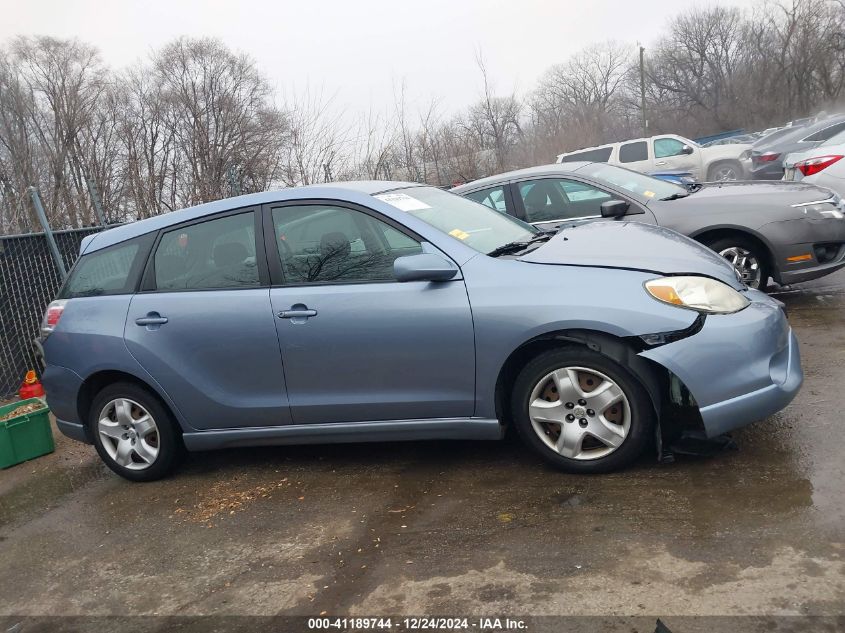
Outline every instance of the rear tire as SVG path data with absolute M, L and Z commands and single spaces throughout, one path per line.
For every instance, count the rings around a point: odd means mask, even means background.
M 523 442 L 556 468 L 568 472 L 589 474 L 618 470 L 630 464 L 640 455 L 652 436 L 655 415 L 648 394 L 638 380 L 627 369 L 604 355 L 586 348 L 567 347 L 550 350 L 539 355 L 527 363 L 514 382 L 512 397 L 512 417 L 517 431 Z
M 740 235 L 720 238 L 705 242 L 707 246 L 727 259 L 731 263 L 742 278 L 744 283 L 749 287 L 763 291 L 767 288 L 769 279 L 771 275 L 768 253 L 753 241 Z
M 733 161 L 724 161 L 715 164 L 709 167 L 707 175 L 707 180 L 711 182 L 730 181 L 741 180 L 743 173 L 741 165 Z
M 104 463 L 114 472 L 128 480 L 137 482 L 154 481 L 171 473 L 180 462 L 184 452 L 184 448 L 179 427 L 168 409 L 154 394 L 139 385 L 128 382 L 118 382 L 103 388 L 94 399 L 90 410 L 88 423 L 90 435 L 97 451 Z

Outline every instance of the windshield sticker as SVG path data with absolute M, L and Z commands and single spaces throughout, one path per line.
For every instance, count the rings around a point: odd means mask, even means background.
M 654 197 L 656 194 L 654 192 L 646 190 L 646 191 L 643 192 L 643 195 L 649 198 Z
M 374 197 L 403 211 L 412 211 L 430 209 L 431 207 L 423 202 L 404 193 L 387 193 L 374 196 Z
M 450 235 L 460 240 L 466 240 L 470 235 L 470 234 L 460 229 L 457 228 L 449 232 L 449 236 Z

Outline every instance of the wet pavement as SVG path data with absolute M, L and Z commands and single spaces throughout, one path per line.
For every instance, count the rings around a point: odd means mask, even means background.
M 624 473 L 587 477 L 552 472 L 513 439 L 502 442 L 445 442 L 263 448 L 194 454 L 176 477 L 145 485 L 126 483 L 100 465 L 92 449 L 59 437 L 55 454 L 0 473 L 0 615 L 217 614 L 410 614 L 747 615 L 845 615 L 845 491 L 841 389 L 845 390 L 845 277 L 845 272 L 776 295 L 785 303 L 801 344 L 806 381 L 796 400 L 782 413 L 734 434 L 739 449 L 707 458 L 679 457 L 675 464 L 659 465 L 649 456 Z

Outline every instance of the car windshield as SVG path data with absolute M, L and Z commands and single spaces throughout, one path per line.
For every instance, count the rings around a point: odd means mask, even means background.
M 583 174 L 617 188 L 621 188 L 647 199 L 665 199 L 675 197 L 683 197 L 689 193 L 684 187 L 620 167 L 604 164 L 593 163 L 578 170 L 578 174 Z
M 540 232 L 528 224 L 465 198 L 433 187 L 412 187 L 379 194 L 375 197 L 418 218 L 480 252 L 488 253 L 513 242 L 524 242 L 530 240 Z

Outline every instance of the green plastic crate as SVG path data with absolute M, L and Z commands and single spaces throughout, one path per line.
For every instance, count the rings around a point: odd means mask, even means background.
M 49 417 L 49 408 L 40 398 L 32 398 L 0 407 L 0 417 L 21 406 L 31 403 L 40 403 L 44 408 L 33 412 L 20 415 L 0 422 L 0 469 L 4 469 L 28 460 L 50 453 L 54 451 L 54 444 Z

